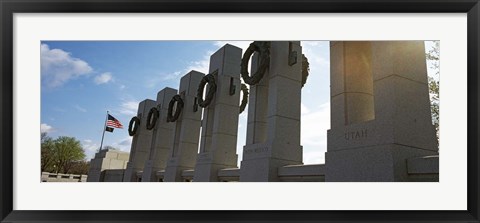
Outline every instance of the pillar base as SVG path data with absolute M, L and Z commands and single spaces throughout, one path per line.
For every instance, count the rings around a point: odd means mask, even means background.
M 217 156 L 217 160 L 222 157 L 225 161 L 232 164 L 225 164 L 220 161 L 216 161 L 215 157 L 212 157 L 212 153 L 206 152 L 208 153 L 203 153 L 199 154 L 197 159 L 197 163 L 195 167 L 195 172 L 193 182 L 219 182 L 218 175 L 218 171 L 222 169 L 231 168 L 237 168 L 237 162 L 238 156 L 235 154 L 228 159 L 225 157 Z
M 407 171 L 407 159 L 415 157 L 431 155 L 437 155 L 437 152 L 396 144 L 387 144 L 383 145 L 371 146 L 326 152 L 325 160 L 326 166 L 326 171 L 325 182 L 391 182 L 410 181 Z
M 142 169 L 138 169 L 133 168 L 131 163 L 129 162 L 127 165 L 127 167 L 124 174 L 123 182 L 138 182 L 137 172 L 140 171 L 142 171 Z
M 142 175 L 142 182 L 157 182 L 158 180 L 156 174 L 156 172 L 160 170 L 161 169 L 156 167 L 152 164 L 154 164 L 152 160 L 148 160 L 145 164 Z
M 166 169 L 165 169 L 163 181 L 166 182 L 184 182 L 184 180 L 182 176 L 182 172 L 185 170 L 190 170 L 195 168 L 191 166 L 184 166 L 179 163 L 179 157 L 173 157 L 169 159 Z
M 241 163 L 240 174 L 240 182 L 262 182 L 279 181 L 278 174 L 278 168 L 287 165 L 298 165 L 302 164 L 302 146 L 282 145 L 260 144 L 252 144 L 244 146 L 243 159 Z M 273 148 L 281 146 L 286 148 Z

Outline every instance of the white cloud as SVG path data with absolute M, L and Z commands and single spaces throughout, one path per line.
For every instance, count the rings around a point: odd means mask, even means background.
M 185 68 L 185 73 L 187 73 L 193 70 L 207 74 L 209 71 L 210 55 L 211 55 L 215 52 L 208 51 L 202 58 L 202 60 L 198 61 L 191 62 L 189 66 L 186 70 Z
M 303 160 L 304 164 L 320 164 L 325 163 L 325 152 L 323 151 L 313 151 L 311 152 L 307 152 L 303 154 Z
M 82 107 L 77 104 L 78 105 L 74 105 L 74 108 L 79 111 L 82 112 L 87 112 L 87 110 L 86 109 Z
M 322 104 L 318 110 L 312 111 L 308 114 L 302 115 L 301 120 L 301 140 L 303 145 L 310 145 L 318 147 L 319 146 L 326 146 L 326 133 L 330 126 L 330 103 L 329 102 Z
M 182 73 L 179 71 L 177 71 L 175 72 L 164 75 L 163 74 L 161 80 L 164 81 L 176 79 L 178 79 Z
M 87 151 L 92 152 L 94 153 L 98 151 L 99 147 L 99 145 L 95 143 L 91 143 L 93 142 L 90 140 L 85 140 L 83 146 L 84 149 L 87 153 Z
M 137 113 L 139 102 L 137 101 L 123 101 L 119 110 L 119 113 L 126 115 L 133 116 L 135 116 Z
M 210 51 L 207 51 L 200 61 L 193 61 L 189 63 L 188 67 L 182 70 L 177 71 L 170 73 L 159 75 L 157 76 L 160 78 L 149 78 L 147 84 L 146 82 L 146 87 L 148 88 L 152 88 L 158 86 L 159 83 L 165 81 L 179 81 L 182 76 L 188 73 L 193 70 L 196 71 L 206 74 L 207 74 L 209 70 L 210 56 L 214 53 Z
M 54 130 L 53 127 L 45 123 L 42 123 L 40 127 L 41 127 L 41 133 L 49 133 L 53 131 Z
M 88 63 L 80 59 L 72 57 L 71 54 L 60 49 L 50 49 L 47 44 L 41 44 L 41 69 L 42 83 L 49 87 L 57 87 L 62 85 L 72 79 L 90 74 L 93 70 Z
M 156 87 L 160 82 L 164 81 L 179 80 L 184 75 L 193 70 L 207 74 L 209 71 L 210 57 L 215 51 L 207 51 L 203 56 L 201 60 L 195 61 L 190 62 L 187 68 L 170 73 L 158 75 L 161 78 L 149 78 L 147 84 L 146 82 L 146 87 L 151 88 Z M 247 49 L 251 41 L 217 41 L 213 44 L 219 48 L 217 50 L 227 44 L 233 45 L 239 47 L 244 51 Z
M 307 114 L 311 111 L 310 110 L 304 103 L 301 103 L 301 114 L 304 115 L 302 114 Z
M 174 71 L 176 72 L 168 73 L 161 73 L 152 77 L 149 77 L 147 78 L 145 86 L 148 88 L 157 88 L 162 82 L 167 81 L 179 81 L 182 75 L 186 74 L 186 72 L 182 71 Z
M 210 56 L 216 51 L 207 51 L 203 56 L 201 60 L 195 61 L 190 62 L 187 68 L 182 70 L 173 72 L 168 74 L 160 75 L 163 78 L 156 80 L 149 79 L 149 81 L 146 86 L 150 88 L 156 86 L 160 81 L 173 80 L 178 80 L 184 75 L 193 70 L 207 74 L 209 73 Z M 218 47 L 216 50 L 228 43 L 228 44 L 236 46 L 243 49 L 242 53 L 247 49 L 249 45 L 252 41 L 217 41 L 213 44 Z
M 327 130 L 330 129 L 330 103 L 328 102 L 319 106 L 319 108 L 314 110 L 313 109 L 307 114 L 302 114 L 301 121 L 301 143 L 303 147 L 303 160 L 304 164 L 315 164 L 324 163 L 327 144 Z
M 302 53 L 305 54 L 310 64 L 311 73 L 314 72 L 319 69 L 324 69 L 329 66 L 329 58 L 324 58 L 326 57 L 321 56 L 321 51 L 325 51 L 325 45 L 329 43 L 328 42 L 322 43 L 323 42 L 311 41 L 303 41 L 301 42 L 302 46 Z
M 84 149 L 86 156 L 86 160 L 89 160 L 93 158 L 95 154 L 99 149 L 99 144 L 95 143 L 93 143 L 93 141 L 89 139 L 84 139 L 86 140 L 83 140 L 81 144 L 82 144 L 82 148 Z
M 94 79 L 95 84 L 99 85 L 101 84 L 105 84 L 111 81 L 113 81 L 112 74 L 110 72 L 106 72 L 96 76 Z
M 133 137 L 129 137 L 125 138 L 119 142 L 115 143 L 113 143 L 113 147 L 118 149 L 122 151 L 129 152 L 130 152 L 132 141 Z

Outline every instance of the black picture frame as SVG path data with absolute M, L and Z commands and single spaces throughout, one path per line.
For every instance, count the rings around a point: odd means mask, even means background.
M 479 137 L 478 126 L 479 66 L 479 16 L 480 6 L 477 0 L 387 0 L 383 1 L 373 0 L 304 0 L 300 1 L 290 0 L 259 0 L 255 1 L 235 0 L 223 1 L 217 0 L 85 0 L 0 0 L 1 22 L 1 55 L 0 66 L 2 71 L 1 78 L 1 115 L 0 154 L 1 158 L 0 171 L 0 222 L 170 222 L 327 222 L 361 222 L 384 221 L 411 222 L 479 222 L 479 164 L 478 141 Z M 467 13 L 468 29 L 468 170 L 468 202 L 466 211 L 60 211 L 29 211 L 13 210 L 13 130 L 13 78 L 13 13 L 82 13 L 80 12 L 99 13 L 168 13 L 172 12 L 189 13 L 246 13 L 299 13 L 314 12 L 339 13 Z

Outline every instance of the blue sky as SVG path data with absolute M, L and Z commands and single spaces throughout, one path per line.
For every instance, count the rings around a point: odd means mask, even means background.
M 99 148 L 107 109 L 124 125 L 124 129 L 115 129 L 114 133 L 105 132 L 104 146 L 109 145 L 125 151 L 130 151 L 131 139 L 127 130 L 129 120 L 136 114 L 138 103 L 146 98 L 155 99 L 157 92 L 167 86 L 178 90 L 180 77 L 192 70 L 208 73 L 209 58 L 211 54 L 227 43 L 246 49 L 251 41 L 41 41 L 41 132 L 47 132 L 50 137 L 69 136 L 77 138 L 81 142 L 89 160 Z M 329 87 L 329 41 L 302 41 L 303 51 L 310 61 L 310 74 L 306 84 L 302 90 L 302 136 L 301 140 L 304 150 L 304 164 L 323 163 L 326 146 L 326 130 L 330 128 Z M 240 115 L 237 151 L 240 162 L 246 133 L 247 111 Z

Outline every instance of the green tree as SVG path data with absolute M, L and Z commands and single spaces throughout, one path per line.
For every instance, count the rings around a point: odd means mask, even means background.
M 80 142 L 73 137 L 61 136 L 53 141 L 54 145 L 55 172 L 60 173 L 68 173 L 71 168 L 76 161 L 81 161 L 85 159 L 85 152 L 81 146 Z
M 436 130 L 437 140 L 439 137 L 439 86 L 440 64 L 440 45 L 439 41 L 434 41 L 433 47 L 426 53 L 426 57 L 430 64 L 430 68 L 434 70 L 435 73 L 429 76 L 429 89 L 431 105 L 432 118 L 432 122 L 434 125 Z
M 46 133 L 41 133 L 41 171 L 44 172 L 51 172 L 53 171 L 54 159 L 54 146 L 52 138 L 48 137 Z
M 62 136 L 55 139 L 48 137 L 46 133 L 41 133 L 41 171 L 44 172 L 67 173 L 82 174 L 85 167 L 87 165 L 84 160 L 86 156 L 84 150 L 81 146 L 80 142 L 73 137 Z

